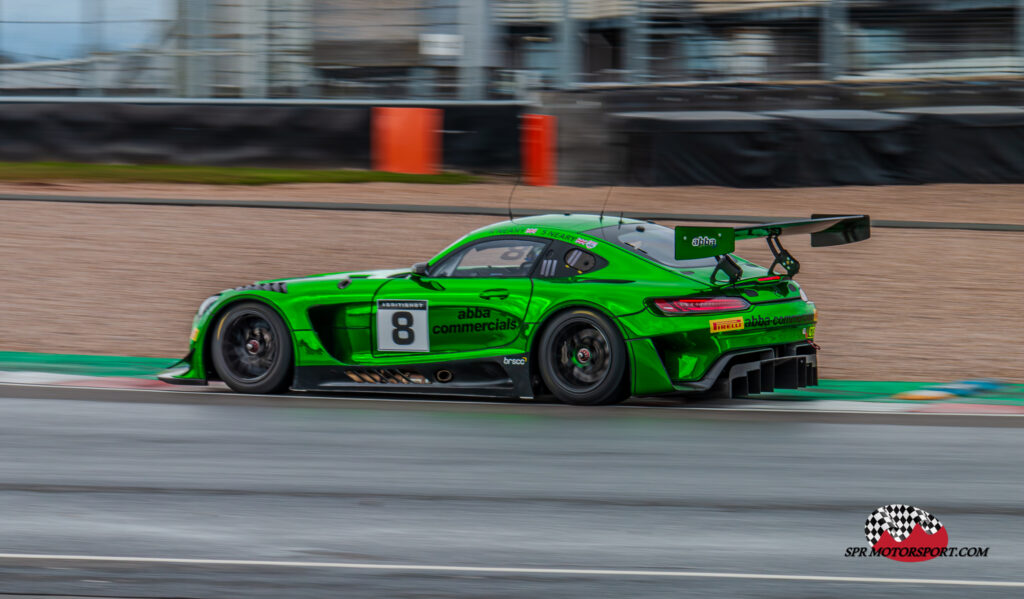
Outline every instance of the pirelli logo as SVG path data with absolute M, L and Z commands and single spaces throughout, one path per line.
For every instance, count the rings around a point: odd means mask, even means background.
M 709 323 L 711 333 L 717 333 L 744 329 L 744 321 L 742 317 L 735 317 L 731 318 L 712 320 Z

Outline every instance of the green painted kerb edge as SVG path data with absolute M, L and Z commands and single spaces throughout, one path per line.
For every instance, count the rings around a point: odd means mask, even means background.
M 828 380 L 822 379 L 817 387 L 797 390 L 789 390 L 758 395 L 755 399 L 760 400 L 793 401 L 836 400 L 910 404 L 955 403 L 1024 405 L 1024 384 L 1007 384 L 997 390 L 937 400 L 909 400 L 897 399 L 892 396 L 899 393 L 927 388 L 941 384 L 933 382 Z
M 176 359 L 164 358 L 88 355 L 57 354 L 22 352 L 0 352 L 0 371 L 26 371 L 87 376 L 107 376 L 155 379 L 158 372 L 174 363 Z

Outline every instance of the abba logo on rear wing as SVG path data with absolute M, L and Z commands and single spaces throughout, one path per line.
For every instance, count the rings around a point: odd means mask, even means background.
M 735 249 L 735 230 L 730 227 L 675 227 L 675 258 L 678 260 L 710 257 L 732 253 Z

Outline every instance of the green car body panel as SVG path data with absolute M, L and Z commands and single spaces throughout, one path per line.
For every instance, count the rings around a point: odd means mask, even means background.
M 227 308 L 249 300 L 270 306 L 279 314 L 292 334 L 294 389 L 315 390 L 409 392 L 531 398 L 539 392 L 535 360 L 538 340 L 547 320 L 567 309 L 585 308 L 602 313 L 614 323 L 626 344 L 630 391 L 637 396 L 706 391 L 732 367 L 732 356 L 750 356 L 754 362 L 800 358 L 801 376 L 790 387 L 816 384 L 814 333 L 818 313 L 793 279 L 731 255 L 743 272 L 743 281 L 729 286 L 714 279 L 715 259 L 666 264 L 650 258 L 640 248 L 613 239 L 620 230 L 635 230 L 637 235 L 646 235 L 645 226 L 664 236 L 664 227 L 635 220 L 577 214 L 534 216 L 496 223 L 471 232 L 435 256 L 419 275 L 412 270 L 344 272 L 266 281 L 223 291 L 207 300 L 193 319 L 189 352 L 185 358 L 161 374 L 161 380 L 181 384 L 202 384 L 219 378 L 212 365 L 211 340 Z M 532 264 L 528 276 L 439 276 L 436 271 L 448 258 L 481 241 L 499 239 L 545 243 L 542 256 L 559 262 L 555 265 Z M 656 307 L 655 299 L 718 297 L 742 298 L 747 307 L 733 311 L 669 315 Z M 774 389 L 770 379 L 763 386 L 752 379 L 742 394 Z M 564 263 L 570 254 L 585 256 L 583 271 Z M 442 369 L 455 376 L 447 383 L 437 374 Z

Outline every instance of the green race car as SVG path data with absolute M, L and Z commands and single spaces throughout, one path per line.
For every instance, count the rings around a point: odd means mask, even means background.
M 565 403 L 590 405 L 618 403 L 631 395 L 702 393 L 736 397 L 817 383 L 816 309 L 793 279 L 800 265 L 780 244 L 780 236 L 810 233 L 813 245 L 839 245 L 869 238 L 871 228 L 867 216 L 817 217 L 806 220 L 738 227 L 666 227 L 649 222 L 584 214 L 565 214 L 510 219 L 472 232 L 427 261 L 402 270 L 336 273 L 261 282 L 224 291 L 203 301 L 194 319 L 188 356 L 161 374 L 160 380 L 180 384 L 202 384 L 219 379 L 237 392 L 264 393 L 303 390 L 528 398 L 551 395 Z M 765 237 L 776 259 L 767 269 L 733 255 L 736 240 Z

